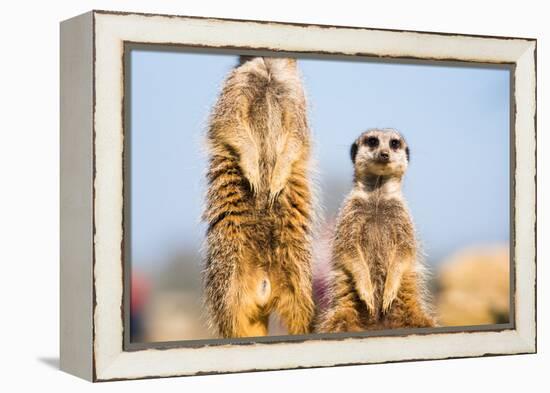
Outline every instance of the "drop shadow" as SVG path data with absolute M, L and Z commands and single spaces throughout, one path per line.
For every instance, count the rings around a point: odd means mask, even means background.
M 60 361 L 59 357 L 39 357 L 37 360 L 42 363 L 51 368 L 58 370 L 60 369 Z

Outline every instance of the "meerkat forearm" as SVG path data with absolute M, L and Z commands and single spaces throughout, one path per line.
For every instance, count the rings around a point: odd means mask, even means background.
M 280 193 L 287 183 L 291 175 L 294 163 L 300 159 L 300 155 L 303 150 L 303 142 L 294 136 L 290 135 L 281 142 L 277 148 L 276 160 L 273 171 L 270 183 L 270 198 L 272 202 Z
M 239 138 L 236 147 L 240 157 L 240 165 L 244 175 L 247 179 L 253 192 L 258 192 L 260 182 L 259 151 L 258 147 L 253 139 L 244 137 L 245 138 Z
M 260 160 L 260 149 L 256 140 L 250 130 L 248 124 L 242 122 L 237 127 L 235 118 L 231 122 L 227 121 L 227 127 L 232 130 L 230 135 L 217 130 L 217 134 L 220 134 L 215 141 L 211 142 L 210 150 L 212 154 L 228 157 L 230 159 L 237 155 L 241 171 L 249 183 L 253 191 L 258 191 L 260 180 L 260 170 L 259 166 Z M 222 128 L 220 124 L 215 128 L 219 129 Z
M 369 267 L 364 254 L 360 247 L 356 246 L 356 256 L 347 255 L 343 258 L 347 258 L 346 264 L 354 279 L 359 297 L 364 301 L 368 308 L 369 313 L 373 314 L 376 312 L 375 299 L 375 294 L 374 296 L 375 289 L 372 282 Z M 354 257 L 357 259 L 354 261 Z
M 403 276 L 410 268 L 411 260 L 407 258 L 402 259 L 396 258 L 392 258 L 388 264 L 387 273 L 384 285 L 382 310 L 385 314 L 389 309 L 396 298 L 400 287 Z

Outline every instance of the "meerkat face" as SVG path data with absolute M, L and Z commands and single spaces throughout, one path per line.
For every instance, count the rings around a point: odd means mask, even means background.
M 351 158 L 357 174 L 366 176 L 370 175 L 381 176 L 395 175 L 400 176 L 404 174 L 408 166 L 409 158 L 409 148 L 403 137 L 396 131 L 392 129 L 375 129 L 364 132 L 353 144 L 351 148 Z

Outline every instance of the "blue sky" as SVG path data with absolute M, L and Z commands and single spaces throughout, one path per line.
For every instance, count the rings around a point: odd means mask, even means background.
M 333 216 L 351 185 L 352 168 L 349 156 L 350 143 L 366 128 L 391 127 L 403 132 L 411 148 L 411 162 L 405 180 L 404 191 L 429 263 L 434 264 L 461 248 L 482 244 L 507 243 L 509 238 L 509 88 L 509 71 L 504 69 L 398 64 L 323 59 L 299 59 L 310 110 L 309 115 L 319 176 L 320 197 L 326 218 Z M 208 116 L 225 76 L 236 63 L 236 56 L 163 51 L 131 50 L 131 131 L 132 263 L 146 270 L 162 266 L 183 249 L 198 254 L 204 235 L 204 226 L 200 223 L 206 159 L 202 145 Z

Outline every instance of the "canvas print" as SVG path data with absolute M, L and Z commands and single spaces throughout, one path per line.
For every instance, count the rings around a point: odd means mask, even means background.
M 125 53 L 125 246 L 127 325 L 130 343 L 160 343 L 269 337 L 274 339 L 308 335 L 339 336 L 410 330 L 506 326 L 512 321 L 510 255 L 511 86 L 510 67 L 419 61 L 402 62 L 356 57 L 312 56 L 134 45 Z

